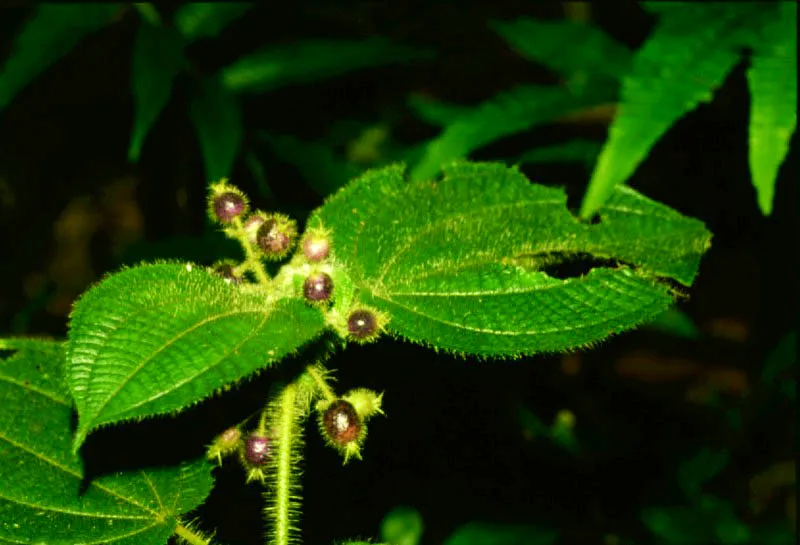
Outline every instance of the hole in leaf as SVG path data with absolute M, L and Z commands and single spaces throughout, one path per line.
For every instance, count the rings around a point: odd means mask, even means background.
M 549 253 L 529 256 L 537 269 L 554 278 L 565 280 L 571 278 L 578 278 L 588 274 L 593 268 L 616 268 L 621 265 L 617 260 L 599 258 L 585 253 L 571 254 L 560 252 L 553 252 Z

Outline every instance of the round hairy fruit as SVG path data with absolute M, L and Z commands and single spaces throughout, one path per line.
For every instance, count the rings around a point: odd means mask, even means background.
M 306 299 L 313 302 L 325 301 L 329 300 L 332 295 L 333 289 L 333 282 L 330 276 L 323 272 L 313 274 L 306 278 L 303 285 L 303 294 Z
M 295 242 L 296 228 L 293 223 L 288 220 L 284 221 L 280 218 L 270 217 L 264 219 L 263 223 L 257 229 L 255 238 L 258 245 L 266 256 L 272 258 L 281 258 L 287 255 Z
M 244 221 L 244 230 L 250 242 L 256 245 L 257 241 L 257 233 L 259 228 L 263 225 L 266 220 L 266 215 L 262 212 L 255 212 Z
M 232 191 L 226 191 L 213 196 L 211 206 L 215 218 L 222 223 L 230 223 L 235 219 L 241 216 L 247 210 L 247 204 L 243 196 Z
M 378 328 L 377 319 L 374 313 L 364 309 L 354 310 L 348 317 L 347 324 L 348 333 L 357 339 L 366 339 L 375 335 Z
M 230 283 L 239 284 L 243 281 L 242 277 L 235 274 L 235 267 L 232 263 L 222 262 L 213 266 L 212 270 L 214 274 L 220 276 Z
M 322 427 L 326 435 L 333 445 L 341 447 L 356 441 L 360 438 L 363 426 L 363 423 L 354 406 L 350 402 L 340 399 L 331 403 L 325 410 L 322 416 Z
M 318 262 L 323 260 L 328 257 L 330 249 L 330 244 L 327 238 L 316 235 L 306 236 L 302 244 L 303 253 L 308 260 L 312 262 Z
M 268 460 L 270 456 L 272 448 L 270 438 L 256 433 L 252 433 L 245 440 L 243 456 L 248 463 L 255 466 L 260 466 L 265 464 Z

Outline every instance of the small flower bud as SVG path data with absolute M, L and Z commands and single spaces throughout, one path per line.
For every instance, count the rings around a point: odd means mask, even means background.
M 303 289 L 303 295 L 308 301 L 315 302 L 326 301 L 331 298 L 334 286 L 331 277 L 327 274 L 323 272 L 319 272 L 311 275 L 304 280 Z
M 328 238 L 318 233 L 309 233 L 303 238 L 302 249 L 305 256 L 310 262 L 318 262 L 327 258 L 330 251 L 330 243 Z
M 359 439 L 363 428 L 363 423 L 355 408 L 350 402 L 343 399 L 339 399 L 331 403 L 325 410 L 322 415 L 322 426 L 327 437 L 334 445 L 340 446 L 344 446 Z
M 241 447 L 242 441 L 241 431 L 236 427 L 231 427 L 216 437 L 214 441 L 208 450 L 207 457 L 210 461 L 216 459 L 221 466 L 222 458 L 227 456 L 235 452 Z
M 243 193 L 235 187 L 228 184 L 226 178 L 219 182 L 211 185 L 209 200 L 209 215 L 214 220 L 224 224 L 230 224 L 233 220 L 242 216 L 247 213 L 248 207 L 247 200 Z
M 211 270 L 215 274 L 225 279 L 228 283 L 241 284 L 243 280 L 242 276 L 236 274 L 235 265 L 229 261 L 222 261 L 213 265 Z
M 276 214 L 265 217 L 263 223 L 257 228 L 255 238 L 256 242 L 267 258 L 276 260 L 281 259 L 287 255 L 294 245 L 297 233 L 296 222 L 284 216 Z

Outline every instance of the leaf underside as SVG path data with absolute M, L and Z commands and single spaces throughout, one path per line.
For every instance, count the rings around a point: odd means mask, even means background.
M 405 182 L 402 165 L 369 172 L 333 196 L 309 221 L 332 228 L 336 260 L 343 263 L 356 286 L 360 300 L 390 314 L 389 330 L 410 340 L 461 353 L 507 356 L 577 348 L 639 324 L 667 308 L 673 300 L 672 291 L 661 279 L 666 277 L 687 286 L 694 280 L 700 258 L 709 245 L 710 235 L 701 222 L 690 219 L 627 188 L 617 189 L 603 210 L 598 226 L 578 222 L 567 209 L 564 191 L 532 184 L 519 172 L 498 164 L 454 163 L 446 168 L 443 181 Z M 554 261 L 579 255 L 619 262 L 617 267 L 595 268 L 584 276 L 562 279 L 549 276 L 544 269 Z
M 611 195 L 615 186 L 626 182 L 657 141 L 675 122 L 702 102 L 708 102 L 738 61 L 744 37 L 769 6 L 757 3 L 726 3 L 719 2 L 689 4 L 663 12 L 657 27 L 642 47 L 636 52 L 631 73 L 623 79 L 622 96 L 617 114 L 609 129 L 609 137 L 600 155 L 581 207 L 581 217 L 590 218 Z
M 103 545 L 164 545 L 175 530 L 178 517 L 196 507 L 205 499 L 213 484 L 208 463 L 202 460 L 176 467 L 114 473 L 85 483 L 81 460 L 71 452 L 68 430 L 71 424 L 72 403 L 64 380 L 64 353 L 61 343 L 40 340 L 0 339 L 0 349 L 18 350 L 14 355 L 0 362 L 0 397 L 4 403 L 0 418 L 0 543 L 64 545 L 78 543 Z
M 320 334 L 324 326 L 321 313 L 298 300 L 284 300 L 268 304 L 263 293 L 245 291 L 202 269 L 181 264 L 151 264 L 128 269 L 109 277 L 85 293 L 77 303 L 71 319 L 67 348 L 67 379 L 80 416 L 74 444 L 77 449 L 90 431 L 99 425 L 178 411 L 290 354 Z

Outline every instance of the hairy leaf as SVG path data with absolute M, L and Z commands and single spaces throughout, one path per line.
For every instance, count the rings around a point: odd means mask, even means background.
M 283 45 L 242 58 L 222 71 L 222 79 L 227 89 L 236 92 L 262 92 L 292 83 L 312 81 L 336 75 L 353 70 L 399 62 L 428 58 L 432 56 L 429 51 L 392 43 L 381 36 L 360 41 L 308 41 Z
M 650 319 L 672 303 L 671 289 L 659 280 L 662 276 L 690 286 L 710 238 L 702 223 L 685 217 L 626 188 L 617 190 L 602 212 L 600 225 L 588 225 L 577 221 L 567 209 L 564 191 L 531 184 L 521 173 L 498 164 L 453 163 L 446 168 L 444 181 L 404 182 L 402 165 L 370 171 L 332 197 L 310 220 L 333 229 L 335 258 L 345 265 L 362 301 L 387 312 L 391 318 L 388 329 L 409 339 L 458 352 L 486 355 L 510 355 L 570 349 L 596 341 Z M 583 256 L 619 262 L 616 266 L 594 268 L 587 275 L 562 279 L 548 275 L 546 269 L 554 264 Z
M 183 51 L 183 39 L 174 29 L 158 25 L 142 24 L 139 28 L 133 52 L 131 83 L 135 102 L 135 119 L 128 154 L 129 161 L 138 161 L 145 137 L 169 99 L 174 79 L 186 64 Z
M 202 38 L 212 38 L 217 36 L 223 29 L 253 6 L 253 3 L 231 2 L 191 2 L 179 7 L 174 16 L 175 26 L 188 43 Z
M 543 21 L 527 18 L 521 18 L 511 21 L 495 21 L 489 25 L 495 31 L 526 59 L 543 64 L 568 76 L 578 71 L 616 78 L 621 78 L 629 71 L 633 55 L 627 47 L 608 36 L 605 32 L 594 26 L 574 21 Z
M 751 67 L 748 71 L 748 80 L 751 96 L 749 159 L 753 184 L 757 193 L 758 203 L 765 216 L 772 212 L 775 187 L 779 168 L 789 151 L 790 140 L 797 124 L 797 2 L 779 2 L 780 10 L 775 12 L 764 26 L 756 43 Z
M 101 425 L 153 415 L 175 412 L 195 403 L 219 389 L 281 359 L 319 335 L 324 326 L 321 313 L 297 300 L 268 301 L 263 293 L 230 284 L 200 268 L 178 264 L 151 264 L 124 270 L 107 278 L 84 294 L 76 304 L 70 323 L 67 354 L 67 380 L 77 407 L 79 419 L 74 445 L 77 449 L 91 430 Z
M 114 14 L 119 8 L 119 4 L 102 2 L 91 4 L 39 4 L 32 18 L 27 22 L 14 42 L 13 49 L 0 74 L 0 109 L 4 108 L 21 89 L 53 63 L 65 55 L 86 35 L 110 23 Z
M 702 102 L 710 101 L 716 88 L 720 85 L 739 59 L 744 36 L 765 9 L 761 3 L 725 3 L 718 2 L 686 5 L 679 9 L 667 10 L 663 13 L 655 30 L 635 56 L 631 73 L 623 79 L 621 104 L 609 130 L 609 137 L 600 155 L 581 207 L 581 216 L 588 219 L 613 192 L 613 186 L 626 182 L 656 142 L 675 122 Z
M 455 118 L 440 135 L 428 143 L 423 158 L 411 169 L 412 180 L 421 180 L 435 176 L 444 164 L 454 159 L 464 158 L 471 152 L 500 138 L 529 129 L 533 126 L 554 120 L 585 108 L 604 103 L 614 97 L 603 87 L 589 93 L 574 94 L 560 87 L 522 86 L 508 92 L 502 93 Z
M 199 93 L 191 103 L 190 111 L 204 159 L 206 181 L 211 182 L 230 175 L 238 153 L 243 133 L 242 114 L 236 97 L 225 90 L 218 79 L 211 78 L 204 81 Z
M 179 516 L 198 506 L 209 493 L 212 485 L 210 467 L 205 460 L 174 467 L 115 473 L 85 483 L 82 462 L 71 452 L 69 434 L 72 402 L 64 380 L 64 353 L 61 342 L 26 339 L 0 339 L 0 349 L 17 351 L 12 357 L 0 361 L 0 483 L 0 542 L 32 545 L 55 544 L 164 545 L 176 529 Z
M 473 522 L 460 527 L 444 541 L 444 545 L 553 545 L 558 537 L 558 532 L 544 529 L 535 526 L 503 525 Z

